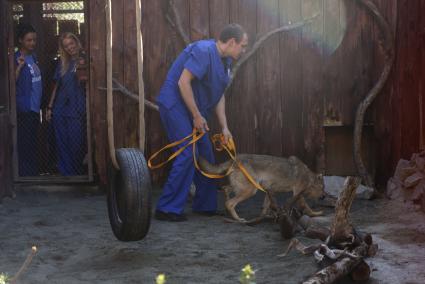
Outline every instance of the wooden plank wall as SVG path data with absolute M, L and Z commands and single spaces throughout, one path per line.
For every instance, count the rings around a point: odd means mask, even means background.
M 107 181 L 107 134 L 106 111 L 106 92 L 99 90 L 102 87 L 106 87 L 106 59 L 105 55 L 106 27 L 105 10 L 106 0 L 94 0 L 89 2 L 89 11 L 90 17 L 89 22 L 90 30 L 89 34 L 90 44 L 90 88 L 89 92 L 90 98 L 90 103 L 92 130 L 92 142 L 94 146 L 94 163 L 98 179 L 100 185 L 105 185 Z
M 240 72 L 228 100 L 229 123 L 241 152 L 262 153 L 284 156 L 297 155 L 315 169 L 323 170 L 323 121 L 330 119 L 346 125 L 352 124 L 357 105 L 379 75 L 382 59 L 376 45 L 379 34 L 369 16 L 351 0 L 269 0 L 265 1 L 251 0 L 174 0 L 182 20 L 183 28 L 192 41 L 216 36 L 226 23 L 237 22 L 246 27 L 250 37 L 250 45 L 263 34 L 269 30 L 285 23 L 292 22 L 311 16 L 317 12 L 322 13 L 312 26 L 274 37 L 260 50 Z M 168 1 L 142 1 L 142 25 L 144 40 L 144 55 L 146 91 L 147 98 L 153 101 L 158 92 L 170 65 L 184 46 L 175 31 L 166 20 L 163 10 Z M 102 183 L 106 183 L 108 158 L 106 132 L 106 106 L 105 93 L 97 88 L 105 86 L 105 33 L 104 0 L 90 1 L 90 52 L 92 60 L 91 71 L 91 103 L 96 169 Z M 114 43 L 114 77 L 121 81 L 132 91 L 137 92 L 135 56 L 134 19 L 132 15 L 133 1 L 113 1 Z M 376 111 L 369 114 L 368 121 L 377 123 L 377 138 L 381 137 L 379 148 L 388 150 L 380 155 L 378 174 L 384 175 L 391 170 L 386 159 L 389 150 L 400 141 L 391 135 L 397 128 L 397 121 L 387 119 L 380 113 L 388 108 L 389 101 L 394 102 L 394 87 L 389 86 L 386 93 L 379 97 L 375 106 Z M 137 105 L 115 93 L 115 130 L 116 147 L 137 147 Z M 147 134 L 147 157 L 166 143 L 158 113 L 147 109 L 146 116 Z M 397 14 L 397 1 L 375 0 L 395 30 Z M 165 171 L 154 171 L 153 176 L 156 181 L 163 176 Z M 387 139 L 393 139 L 390 147 Z M 391 112 L 397 114 L 397 109 Z M 392 99 L 388 100 L 388 93 Z
M 8 95 L 9 91 L 8 82 L 9 75 L 8 66 L 7 37 L 8 26 L 6 22 L 7 16 L 6 5 L 6 1 L 2 0 L 0 2 L 0 37 L 4 43 L 0 45 L 0 201 L 3 196 L 11 195 L 12 184 L 11 149 L 11 127 L 9 115 L 9 99 Z
M 6 4 L 6 0 L 0 0 L 0 36 L 3 42 L 0 45 L 0 107 L 3 107 L 0 112 L 4 112 L 8 111 L 9 104 L 8 87 L 9 82 L 8 81 L 8 75 L 9 71 L 7 67 L 8 57 L 7 40 L 7 26 L 6 21 L 7 17 Z
M 225 1 L 213 0 L 176 0 L 176 5 L 183 20 L 183 27 L 192 40 L 214 37 L 225 24 L 235 22 L 242 24 L 248 32 L 251 45 L 266 32 L 281 25 L 319 15 L 312 25 L 298 30 L 271 38 L 240 71 L 228 100 L 228 120 L 240 152 L 259 153 L 283 156 L 296 155 L 302 159 L 313 169 L 324 171 L 324 120 L 348 126 L 353 124 L 356 108 L 377 78 L 381 69 L 377 40 L 379 33 L 369 15 L 352 0 L 232 0 Z M 165 19 L 162 10 L 167 1 L 143 1 L 143 32 L 145 48 L 145 82 L 148 99 L 154 100 L 166 75 L 167 69 L 183 47 L 175 32 Z M 167 142 L 156 113 L 147 112 L 148 131 L 147 156 Z M 396 23 L 396 1 L 375 0 L 394 28 Z M 371 110 L 366 121 L 373 122 L 374 116 Z
M 10 132 L 11 134 L 11 127 L 9 115 L 7 112 L 0 112 L 0 132 L 2 133 L 0 136 L 0 201 L 3 196 L 11 195 L 12 185 L 12 169 L 11 162 L 12 156 L 11 137 Z
M 387 179 L 393 175 L 395 167 L 399 159 L 410 159 L 412 154 L 425 150 L 424 139 L 425 119 L 423 115 L 425 110 L 424 95 L 425 57 L 425 21 L 424 17 L 425 11 L 425 1 L 421 0 L 412 1 L 404 0 L 398 0 L 396 9 L 392 9 L 385 0 L 381 0 L 380 5 L 387 14 L 389 19 L 398 19 L 395 26 L 396 35 L 396 62 L 390 80 L 385 89 L 384 93 L 380 96 L 375 104 L 375 120 L 377 125 L 375 133 L 379 141 L 377 176 L 383 185 Z
M 107 181 L 109 157 L 107 134 L 106 107 L 106 92 L 101 89 L 106 87 L 106 52 L 105 45 L 106 37 L 105 0 L 89 1 L 90 49 L 91 66 L 90 77 L 90 102 L 92 133 L 92 142 L 94 146 L 94 164 L 100 185 L 105 185 Z M 135 1 L 126 0 L 112 1 L 113 43 L 113 77 L 134 93 L 138 93 L 136 44 L 135 7 Z M 116 148 L 124 148 L 138 147 L 138 104 L 118 92 L 114 92 L 114 120 L 115 142 Z M 154 22 L 149 25 L 154 28 Z
M 263 47 L 240 71 L 228 99 L 228 119 L 240 152 L 261 153 L 283 156 L 296 155 L 305 161 L 312 169 L 323 170 L 324 121 L 348 126 L 352 124 L 357 106 L 379 75 L 384 60 L 377 46 L 379 32 L 368 14 L 352 0 L 174 0 L 175 4 L 182 20 L 183 28 L 192 40 L 215 37 L 224 25 L 231 22 L 238 22 L 246 28 L 250 38 L 250 45 L 267 31 L 283 24 L 296 21 L 320 13 L 313 25 L 288 33 L 273 37 Z M 389 82 L 367 115 L 367 123 L 374 123 L 375 137 L 377 141 L 377 177 L 383 183 L 390 176 L 399 157 L 409 158 L 412 153 L 424 148 L 424 117 L 425 103 L 423 82 L 420 78 L 424 75 L 425 57 L 423 53 L 425 45 L 425 0 L 374 0 L 397 35 L 396 63 Z M 98 88 L 105 86 L 105 0 L 89 0 L 91 69 L 90 102 L 96 172 L 102 185 L 106 183 L 108 155 L 106 133 L 106 93 Z M 153 101 L 158 93 L 169 67 L 184 46 L 176 32 L 165 19 L 164 10 L 168 0 L 154 1 L 142 0 L 142 26 L 144 45 L 144 75 L 147 98 Z M 121 81 L 133 92 L 137 92 L 134 26 L 134 0 L 113 1 L 114 41 L 114 77 Z M 115 93 L 115 137 L 117 147 L 137 147 L 137 104 Z M 151 154 L 167 142 L 156 111 L 146 110 L 147 135 L 146 156 Z M 154 171 L 154 180 L 161 178 L 166 171 Z

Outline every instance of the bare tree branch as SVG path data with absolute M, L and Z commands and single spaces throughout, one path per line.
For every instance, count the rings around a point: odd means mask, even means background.
M 134 93 L 129 90 L 118 81 L 117 79 L 113 78 L 114 88 L 111 90 L 116 91 L 124 95 L 128 98 L 138 103 L 139 99 L 138 95 Z M 150 101 L 145 98 L 144 101 L 145 106 L 153 110 L 158 111 L 159 111 L 159 106 L 154 103 Z M 107 89 L 103 87 L 100 87 L 97 89 L 105 91 Z
M 386 58 L 385 65 L 379 79 L 360 104 L 357 109 L 355 121 L 354 138 L 354 160 L 359 174 L 363 179 L 368 187 L 374 188 L 374 182 L 367 170 L 362 159 L 361 152 L 361 146 L 364 118 L 366 111 L 376 97 L 382 90 L 388 78 L 392 68 L 395 56 L 394 47 L 394 38 L 390 26 L 381 14 L 375 4 L 369 0 L 355 0 L 358 4 L 363 5 L 376 21 L 383 37 L 383 41 L 380 45 Z
M 268 32 L 259 39 L 255 43 L 250 51 L 242 58 L 238 62 L 233 69 L 233 74 L 231 78 L 229 83 L 224 92 L 226 94 L 231 87 L 237 74 L 239 70 L 258 50 L 264 42 L 274 35 L 281 32 L 286 32 L 300 28 L 308 24 L 312 23 L 313 20 L 318 17 L 319 14 L 315 14 L 314 16 L 305 20 L 301 21 L 291 24 L 282 26 Z
M 171 26 L 177 30 L 177 33 L 184 44 L 185 46 L 189 44 L 190 44 L 190 40 L 189 36 L 185 33 L 183 28 L 181 19 L 174 2 L 173 0 L 168 0 L 168 5 L 164 8 L 167 21 L 169 22 Z

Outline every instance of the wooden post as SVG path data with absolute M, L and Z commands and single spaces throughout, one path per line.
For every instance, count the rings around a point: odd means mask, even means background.
M 137 46 L 138 82 L 139 107 L 139 147 L 142 152 L 144 152 L 145 146 L 145 119 L 144 121 L 145 108 L 144 104 L 145 98 L 144 88 L 143 71 L 143 40 L 141 30 L 141 5 L 140 0 L 135 0 L 136 8 L 136 29 L 137 33 L 136 38 L 137 42 Z
M 425 150 L 424 123 L 424 118 L 423 113 L 424 109 L 423 98 L 423 91 L 422 84 L 420 84 L 419 87 L 419 126 L 420 124 L 419 131 L 420 129 L 419 138 L 419 150 Z
M 114 135 L 113 112 L 113 102 L 112 69 L 112 25 L 111 0 L 107 0 L 106 4 L 106 28 L 107 32 L 106 43 L 106 53 L 107 75 L 107 112 L 108 134 L 109 150 L 111 159 L 113 164 L 116 169 L 120 169 L 118 163 L 116 159 L 115 150 Z
M 6 44 L 0 44 L 0 59 L 5 63 L 0 65 L 0 88 L 2 91 L 0 94 L 0 170 L 0 202 L 3 196 L 13 196 L 12 187 L 12 154 L 10 150 L 12 141 L 12 129 L 10 121 L 10 103 L 11 103 L 9 95 L 9 82 L 15 82 L 13 74 L 9 68 L 8 59 L 13 56 L 13 52 L 9 57 L 8 54 L 9 42 Z M 10 18 L 8 15 L 8 9 L 9 5 L 3 0 L 0 3 L 0 37 L 11 39 L 7 36 L 9 32 Z M 14 68 L 10 68 L 10 69 L 14 70 Z

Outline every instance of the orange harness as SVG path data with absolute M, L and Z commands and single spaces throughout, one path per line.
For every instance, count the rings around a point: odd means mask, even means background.
M 236 147 L 233 139 L 231 137 L 228 142 L 224 144 L 224 138 L 223 134 L 214 134 L 211 140 L 217 151 L 221 151 L 225 150 L 233 161 L 233 163 L 228 169 L 225 174 L 220 175 L 216 174 L 207 173 L 201 170 L 198 164 L 196 157 L 196 142 L 202 138 L 206 133 L 198 133 L 195 128 L 192 133 L 184 138 L 178 141 L 169 144 L 164 147 L 155 153 L 149 158 L 148 163 L 148 167 L 151 169 L 157 169 L 163 166 L 175 158 L 180 154 L 188 147 L 192 144 L 193 156 L 194 164 L 197 170 L 201 172 L 203 175 L 209 178 L 216 179 L 222 178 L 230 174 L 234 170 L 234 166 L 237 165 L 242 172 L 249 181 L 258 189 L 264 192 L 266 192 L 261 185 L 257 183 L 254 179 L 248 172 L 244 166 L 236 159 Z M 172 148 L 181 144 L 186 141 L 190 141 L 188 143 L 169 156 L 165 161 L 155 165 L 152 164 L 152 160 L 165 150 Z

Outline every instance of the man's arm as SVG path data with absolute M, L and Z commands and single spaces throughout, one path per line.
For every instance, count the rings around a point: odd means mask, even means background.
M 17 81 L 21 71 L 25 63 L 25 59 L 23 55 L 22 55 L 17 58 L 17 63 L 18 63 L 15 70 L 15 81 Z
M 192 115 L 194 127 L 200 132 L 210 131 L 205 118 L 201 114 L 196 104 L 193 93 L 191 82 L 194 78 L 194 76 L 191 72 L 186 69 L 184 69 L 182 73 L 178 82 L 179 89 L 182 97 L 185 103 Z
M 224 135 L 225 142 L 226 144 L 231 137 L 232 139 L 232 136 L 228 128 L 226 115 L 225 110 L 225 96 L 223 95 L 219 101 L 215 109 L 216 113 L 220 126 L 221 126 L 223 135 Z

